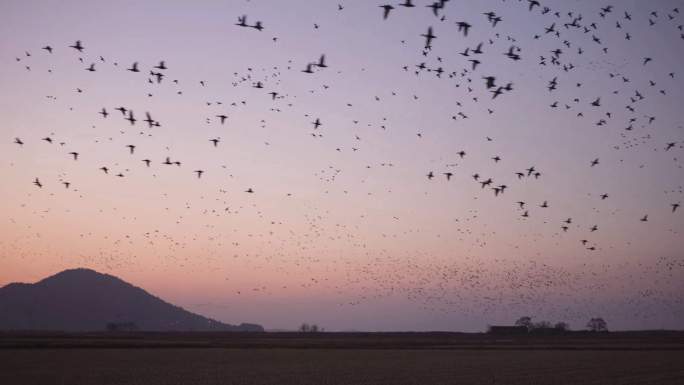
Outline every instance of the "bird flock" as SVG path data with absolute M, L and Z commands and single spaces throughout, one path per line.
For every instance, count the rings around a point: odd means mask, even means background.
M 37 41 L 21 53 L 11 52 L 15 66 L 27 80 L 41 72 L 55 78 L 69 71 L 69 90 L 44 89 L 36 113 L 54 114 L 54 107 L 78 114 L 76 119 L 95 133 L 88 141 L 63 126 L 4 131 L 8 150 L 1 155 L 14 170 L 27 167 L 23 150 L 60 159 L 23 179 L 32 190 L 9 220 L 18 227 L 22 219 L 47 220 L 52 210 L 27 210 L 25 202 L 45 194 L 51 202 L 75 202 L 62 194 L 74 192 L 84 207 L 102 204 L 95 215 L 122 228 L 105 236 L 90 228 L 73 228 L 80 242 L 99 245 L 80 254 L 81 262 L 115 270 L 148 265 L 140 254 L 162 255 L 156 264 L 160 269 L 217 270 L 228 260 L 237 268 L 225 274 L 236 282 L 232 295 L 271 296 L 291 290 L 320 290 L 338 299 L 338 307 L 365 306 L 396 296 L 433 312 L 495 318 L 521 311 L 578 321 L 601 309 L 616 317 L 653 320 L 664 314 L 681 319 L 684 310 L 680 279 L 684 277 L 683 255 L 659 255 L 648 260 L 605 257 L 626 250 L 644 251 L 634 238 L 617 239 L 613 227 L 640 233 L 665 232 L 662 238 L 679 240 L 682 223 L 684 123 L 666 121 L 657 105 L 667 105 L 681 91 L 679 66 L 663 68 L 655 51 L 621 61 L 623 47 L 648 34 L 673 42 L 676 56 L 684 57 L 684 33 L 679 8 L 654 1 L 650 10 L 589 2 L 579 12 L 564 2 L 517 0 L 469 4 L 476 17 L 464 21 L 459 2 L 405 0 L 401 3 L 371 2 L 328 5 L 331 16 L 361 11 L 378 34 L 389 33 L 399 23 L 410 23 L 404 39 L 387 38 L 405 61 L 384 63 L 381 71 L 392 74 L 392 88 L 374 89 L 357 78 L 378 68 L 359 56 L 343 62 L 334 46 L 327 52 L 306 52 L 290 57 L 279 48 L 288 33 L 266 16 L 241 13 L 227 17 L 231 39 L 265 39 L 272 45 L 274 61 L 236 70 L 222 78 L 175 71 L 173 61 L 161 58 L 149 63 L 135 58 L 115 59 L 83 37 L 74 41 Z M 612 190 L 624 176 L 648 167 L 640 158 L 643 151 L 669 168 L 662 172 L 676 180 L 648 202 L 633 198 L 629 191 Z M 572 133 L 548 126 L 545 138 L 516 138 L 516 123 L 544 113 L 578 130 Z M 150 203 L 133 203 L 138 214 L 130 217 L 124 200 L 107 207 L 97 189 L 122 197 L 135 190 L 147 190 Z M 276 152 L 261 163 L 236 163 L 222 158 L 258 143 L 258 152 Z M 440 111 L 441 129 L 428 129 L 438 118 L 425 116 L 419 129 L 406 129 L 401 117 L 405 111 Z M 553 159 L 566 151 L 575 162 L 569 170 L 616 180 L 590 187 Z M 0 253 L 32 258 L 27 238 L 3 238 Z M 137 95 L 136 103 L 102 97 L 91 89 L 114 85 Z M 559 139 L 583 136 L 587 149 L 547 148 L 554 135 Z M 535 249 L 537 243 L 573 262 L 554 263 Z M 177 114 L 195 123 L 178 136 Z M 179 232 L 160 223 L 164 214 L 178 226 L 193 223 Z M 250 167 L 268 169 L 269 181 L 252 176 Z M 324 33 L 326 23 L 315 21 L 308 34 Z M 163 207 L 162 214 L 145 214 L 145 205 Z M 512 142 L 526 139 L 526 154 L 520 153 Z M 279 121 L 289 122 L 288 132 L 275 132 Z M 247 114 L 253 123 L 247 135 L 242 130 Z M 459 213 L 449 212 L 453 199 L 459 199 Z M 484 128 L 489 120 L 506 130 Z M 511 15 L 526 22 L 524 27 L 511 21 Z M 74 257 L 66 257 L 58 263 L 74 263 Z M 614 199 L 630 207 L 615 207 Z M 599 142 L 604 152 L 593 152 Z

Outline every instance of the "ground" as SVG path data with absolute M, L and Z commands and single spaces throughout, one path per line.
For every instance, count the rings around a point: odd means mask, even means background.
M 354 334 L 308 336 L 294 333 L 273 335 L 189 334 L 129 334 L 113 336 L 102 333 L 91 335 L 0 335 L 0 384 L 152 384 L 490 384 L 658 384 L 684 384 L 684 345 L 680 334 L 652 336 L 607 336 L 593 339 L 586 336 L 560 336 L 501 338 L 493 339 L 485 335 L 431 334 Z

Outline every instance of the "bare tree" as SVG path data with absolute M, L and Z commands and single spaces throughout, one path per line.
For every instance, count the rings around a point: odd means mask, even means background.
M 554 325 L 554 329 L 557 331 L 564 332 L 569 330 L 570 328 L 568 323 L 561 321 L 559 322 L 558 322 Z
M 599 317 L 595 317 L 597 318 L 591 318 L 587 324 L 587 327 L 590 331 L 595 332 L 604 332 L 608 331 L 606 321 Z
M 524 316 L 520 318 L 515 322 L 515 326 L 524 326 L 529 330 L 533 329 L 533 325 L 532 318 L 528 316 Z
M 316 324 L 312 324 L 304 323 L 299 327 L 298 331 L 300 332 L 309 333 L 323 332 L 325 330 Z
M 543 330 L 550 329 L 552 328 L 552 324 L 548 321 L 541 321 L 539 322 L 534 323 L 530 326 L 534 329 Z

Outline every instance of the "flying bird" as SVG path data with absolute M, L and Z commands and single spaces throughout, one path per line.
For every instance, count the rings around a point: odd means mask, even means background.
M 380 8 L 383 8 L 383 20 L 386 20 L 388 17 L 390 13 L 390 11 L 394 9 L 395 8 L 391 5 L 381 5 Z
M 423 34 L 420 36 L 425 37 L 425 49 L 427 49 L 431 47 L 431 41 L 437 37 L 433 34 L 433 30 L 431 26 L 430 26 L 426 34 Z
M 78 40 L 74 43 L 75 44 L 68 47 L 73 48 L 80 52 L 82 52 L 84 48 L 80 40 Z M 51 53 L 53 51 L 50 49 L 47 51 Z

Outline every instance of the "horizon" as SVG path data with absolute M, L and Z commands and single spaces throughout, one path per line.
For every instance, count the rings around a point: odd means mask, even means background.
M 0 3 L 0 113 L 5 118 L 0 127 L 0 212 L 0 288 L 12 282 L 34 282 L 70 268 L 83 267 L 114 276 L 187 310 L 228 324 L 257 323 L 268 329 L 296 328 L 305 322 L 330 330 L 417 331 L 477 331 L 488 325 L 509 325 L 522 316 L 568 324 L 577 331 L 592 317 L 604 317 L 610 330 L 684 330 L 684 192 L 684 70 L 684 6 L 676 0 L 618 2 L 608 13 L 597 2 L 550 0 L 530 11 L 528 2 L 491 0 L 474 2 L 446 1 L 436 17 L 426 1 L 416 1 L 415 9 L 394 5 L 385 20 L 381 6 L 391 2 L 342 1 L 211 1 L 203 3 L 67 1 L 53 2 L 11 0 Z M 236 25 L 243 14 L 249 25 L 261 21 L 264 30 Z M 117 108 L 135 112 L 133 124 Z M 491 11 L 502 19 L 495 24 L 484 13 Z M 436 37 L 425 49 L 428 27 Z M 567 26 L 581 14 L 581 27 Z M 457 23 L 466 21 L 470 24 L 467 34 Z

